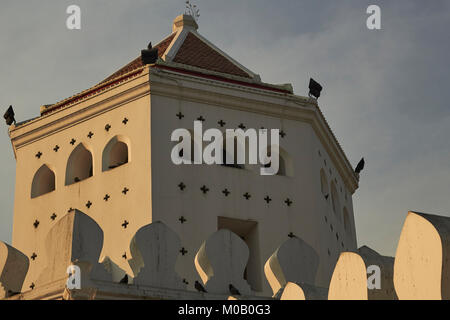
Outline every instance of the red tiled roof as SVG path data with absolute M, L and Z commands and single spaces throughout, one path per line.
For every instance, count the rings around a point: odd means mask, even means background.
M 71 97 L 61 101 L 53 105 L 50 105 L 43 110 L 41 110 L 41 116 L 60 109 L 89 97 L 93 96 L 114 86 L 118 84 L 122 83 L 142 73 L 143 69 L 136 70 L 136 71 L 129 74 L 126 74 L 119 76 L 108 82 L 103 82 L 91 88 L 77 94 Z
M 250 78 L 249 74 L 238 67 L 225 57 L 216 51 L 196 36 L 190 31 L 172 62 L 184 64 L 204 69 L 227 74 L 243 77 Z
M 107 82 L 113 79 L 121 76 L 134 70 L 143 66 L 142 63 L 141 57 L 139 57 L 134 60 L 101 82 L 102 83 Z M 158 48 L 158 56 L 161 58 L 171 43 L 174 37 L 175 37 L 175 33 L 174 33 L 168 37 L 155 46 L 155 48 Z
M 223 55 L 211 47 L 190 31 L 173 59 L 176 63 L 193 66 L 202 69 L 247 78 L 252 78 L 249 74 L 240 68 Z M 52 111 L 63 108 L 68 105 L 90 96 L 114 85 L 119 82 L 123 82 L 125 78 L 128 79 L 128 74 L 143 67 L 141 56 L 134 60 L 95 86 L 82 92 L 48 107 L 41 111 L 41 115 L 47 114 Z M 155 46 L 158 50 L 158 56 L 162 58 L 177 34 L 173 33 Z M 211 79 L 225 81 L 225 77 L 207 75 L 200 72 L 193 72 L 198 76 L 204 76 Z M 284 90 L 274 90 L 264 86 L 259 86 L 249 85 L 251 86 L 279 92 L 292 93 Z M 248 84 L 239 82 L 239 84 L 248 85 Z M 174 69 L 181 70 L 183 67 Z M 129 75 L 133 77 L 134 73 Z

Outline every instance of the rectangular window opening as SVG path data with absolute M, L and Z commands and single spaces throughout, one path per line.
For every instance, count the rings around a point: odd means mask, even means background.
M 248 282 L 253 291 L 262 291 L 262 285 L 260 259 L 258 224 L 256 221 L 239 219 L 219 216 L 218 219 L 218 230 L 227 229 L 239 236 L 247 245 L 249 249 L 249 259 L 243 275 L 244 279 Z

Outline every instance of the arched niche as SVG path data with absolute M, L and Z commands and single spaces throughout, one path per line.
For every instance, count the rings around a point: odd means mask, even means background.
M 179 141 L 173 142 L 173 147 L 177 146 L 178 148 L 178 159 L 181 159 L 189 161 L 194 164 L 194 158 L 195 150 L 196 146 L 198 149 L 199 147 L 195 141 L 194 136 L 194 131 L 190 129 L 185 129 L 189 132 L 190 136 L 190 152 L 185 151 L 182 146 L 179 146 L 182 140 L 181 137 Z
M 33 178 L 31 189 L 31 198 L 35 198 L 40 196 L 51 192 L 55 190 L 55 174 L 48 166 L 44 164 L 38 169 Z
M 282 147 L 278 146 L 279 167 L 276 175 L 282 176 L 293 177 L 294 175 L 294 171 L 292 158 L 288 152 L 284 149 Z M 269 146 L 267 151 L 266 152 L 267 155 L 272 156 L 272 152 L 273 146 Z M 267 168 L 271 166 L 271 165 L 270 161 L 269 163 L 263 166 Z M 278 156 L 275 153 L 274 156 Z
M 80 143 L 72 152 L 67 162 L 66 172 L 66 176 L 65 185 L 70 185 L 84 180 L 92 176 L 93 176 L 93 159 L 92 154 L 86 147 L 83 143 Z
M 102 171 L 107 171 L 123 165 L 129 162 L 130 158 L 129 142 L 128 139 L 122 136 L 114 136 L 108 143 L 105 147 L 103 151 L 102 158 Z
M 333 211 L 340 221 L 340 207 L 339 196 L 335 185 L 334 182 L 331 182 L 331 191 L 332 203 L 332 207 Z
M 350 219 L 348 211 L 346 207 L 344 207 L 343 210 L 343 216 L 344 228 L 346 232 L 350 232 Z
M 222 162 L 222 166 L 238 169 L 245 169 L 248 164 L 248 147 L 240 143 L 236 137 L 231 138 L 227 139 L 224 137 L 223 141 Z M 234 154 L 233 163 L 227 163 L 227 157 L 228 153 L 227 150 L 227 145 L 233 145 L 234 150 Z M 243 164 L 238 164 L 238 152 L 241 152 L 239 153 L 245 152 L 245 163 Z M 246 138 L 246 142 L 245 144 L 247 145 L 248 138 L 247 140 Z
M 320 171 L 321 192 L 325 199 L 328 199 L 329 195 L 330 194 L 328 181 L 327 176 L 324 169 L 322 168 Z

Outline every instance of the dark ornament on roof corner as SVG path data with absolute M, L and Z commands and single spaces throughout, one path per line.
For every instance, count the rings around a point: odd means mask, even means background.
M 144 65 L 153 64 L 158 60 L 158 48 L 152 48 L 152 43 L 150 42 L 147 48 L 147 49 L 142 50 L 141 53 L 142 64 Z

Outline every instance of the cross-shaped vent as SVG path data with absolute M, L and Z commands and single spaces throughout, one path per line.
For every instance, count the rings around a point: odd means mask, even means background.
M 200 189 L 203 193 L 204 194 L 206 194 L 209 190 L 204 184 Z
M 249 200 L 251 197 L 251 196 L 247 191 L 243 196 L 245 198 L 247 199 L 245 200 Z
M 185 224 L 183 223 L 187 222 L 186 218 L 183 216 L 181 216 L 178 220 L 182 223 L 180 224 Z
M 264 199 L 268 205 L 272 200 L 268 195 L 267 195 Z
M 177 116 L 179 120 L 183 119 L 185 117 L 183 113 L 180 112 L 175 115 Z

